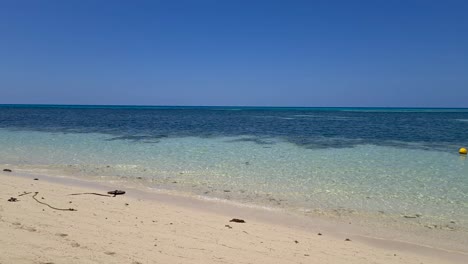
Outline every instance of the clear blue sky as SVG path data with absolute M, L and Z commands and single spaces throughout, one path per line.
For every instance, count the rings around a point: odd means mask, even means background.
M 399 1 L 395 0 L 351 1 L 278 1 L 204 0 L 182 1 L 121 1 L 69 0 L 65 1 L 3 0 L 0 4 L 0 103 L 190 105 L 326 106 L 394 106 L 433 107 L 468 107 L 468 1 Z

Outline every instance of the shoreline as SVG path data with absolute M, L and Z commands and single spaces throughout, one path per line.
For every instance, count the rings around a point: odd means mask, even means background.
M 342 243 L 347 238 L 352 239 L 344 245 L 358 245 L 364 252 L 369 253 L 376 251 L 382 251 L 391 255 L 396 254 L 400 256 L 404 255 L 412 258 L 417 257 L 425 258 L 425 263 L 446 261 L 448 263 L 465 263 L 468 259 L 468 254 L 464 253 L 403 242 L 372 237 L 361 234 L 353 227 L 343 225 L 317 218 L 306 218 L 280 211 L 270 211 L 257 208 L 240 207 L 234 205 L 162 193 L 150 192 L 146 190 L 128 188 L 127 193 L 124 198 L 134 201 L 142 201 L 150 207 L 155 205 L 162 206 L 167 210 L 180 211 L 186 218 L 194 215 L 201 216 L 207 219 L 222 218 L 222 222 L 217 224 L 226 229 L 225 225 L 229 225 L 228 220 L 232 218 L 241 218 L 246 220 L 248 225 L 251 221 L 258 225 L 264 225 L 283 230 L 287 233 L 292 233 L 312 239 L 311 243 L 316 247 L 323 242 L 316 239 L 317 237 L 331 239 L 327 247 Z M 43 175 L 39 177 L 39 181 L 32 182 L 32 176 L 27 174 L 7 173 L 1 172 L 0 177 L 8 179 L 9 184 L 18 184 L 24 188 L 25 184 L 41 185 L 42 189 L 53 188 L 58 189 L 69 188 L 73 189 L 102 191 L 114 188 L 108 184 L 90 182 L 69 178 L 60 178 Z M 2 204 L 4 207 L 7 198 L 2 190 Z M 336 258 L 342 257 L 342 252 L 338 251 L 334 252 Z M 382 259 L 380 263 L 392 263 L 386 260 Z M 308 259 L 303 259 L 292 263 L 299 263 Z M 17 189 L 17 194 L 26 190 Z M 86 199 L 96 199 L 93 197 L 86 197 Z M 316 236 L 320 232 L 324 236 Z M 354 260 L 346 259 L 348 263 Z M 7 205 L 14 205 L 17 203 L 11 203 Z M 328 263 L 336 263 L 335 260 Z M 314 255 L 303 253 L 310 256 Z
M 226 199 L 204 195 L 184 189 L 166 188 L 166 185 L 161 185 L 162 188 L 147 185 L 140 179 L 129 181 L 125 178 L 106 176 L 104 180 L 97 178 L 63 174 L 52 171 L 43 171 L 25 170 L 14 168 L 16 175 L 28 178 L 40 177 L 52 182 L 89 187 L 93 189 L 98 187 L 103 190 L 111 188 L 120 188 L 133 189 L 132 194 L 142 199 L 160 201 L 178 206 L 197 209 L 197 210 L 226 215 L 232 212 L 243 212 L 258 218 L 263 221 L 286 226 L 292 226 L 309 231 L 319 227 L 329 232 L 351 234 L 358 237 L 362 237 L 364 241 L 375 239 L 379 241 L 391 241 L 409 246 L 414 246 L 433 249 L 438 249 L 449 252 L 457 252 L 468 255 L 468 233 L 465 225 L 460 225 L 458 221 L 451 225 L 456 227 L 443 226 L 436 222 L 427 221 L 426 217 L 398 215 L 384 214 L 371 214 L 364 212 L 349 212 L 343 207 L 338 210 L 330 211 L 323 211 L 315 209 L 306 211 L 258 203 L 232 199 Z

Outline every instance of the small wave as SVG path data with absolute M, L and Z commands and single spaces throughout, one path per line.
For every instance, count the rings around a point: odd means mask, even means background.
M 203 195 L 199 195 L 189 192 L 171 189 L 162 188 L 154 187 L 146 187 L 147 190 L 152 191 L 158 193 L 177 196 L 181 197 L 185 197 L 194 199 L 198 199 L 198 200 L 225 204 L 242 208 L 246 208 L 259 209 L 267 211 L 280 211 L 283 209 L 273 207 L 237 201 Z
M 291 120 L 298 119 L 293 117 L 289 117 L 273 116 L 253 116 L 256 118 L 271 118 L 276 119 Z
M 210 201 L 219 203 L 223 203 L 246 208 L 260 209 L 270 211 L 278 211 L 281 209 L 267 206 L 252 204 L 240 202 L 219 198 L 206 196 L 201 195 L 197 195 L 196 197 L 201 200 Z
M 115 168 L 122 169 L 135 169 L 139 167 L 138 165 L 124 164 L 118 164 L 114 165 Z
M 456 121 L 463 122 L 468 122 L 468 119 L 455 119 Z

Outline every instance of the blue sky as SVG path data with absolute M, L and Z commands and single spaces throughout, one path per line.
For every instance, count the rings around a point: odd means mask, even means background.
M 0 0 L 0 103 L 184 105 L 323 106 L 468 107 L 468 1 L 383 1 L 293 1 L 240 1 L 229 0 L 209 1 L 92 1 Z

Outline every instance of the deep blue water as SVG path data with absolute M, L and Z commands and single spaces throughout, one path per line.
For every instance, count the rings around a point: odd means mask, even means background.
M 155 143 L 161 138 L 174 137 L 198 137 L 237 136 L 250 135 L 246 140 L 261 144 L 271 144 L 270 138 L 279 138 L 305 148 L 344 148 L 364 144 L 448 151 L 455 152 L 458 147 L 468 145 L 468 109 L 371 108 L 304 108 L 252 107 L 200 107 L 106 106 L 17 105 L 0 105 L 0 128 L 11 130 L 52 132 L 57 133 L 103 133 L 113 136 L 108 140 L 128 140 Z

